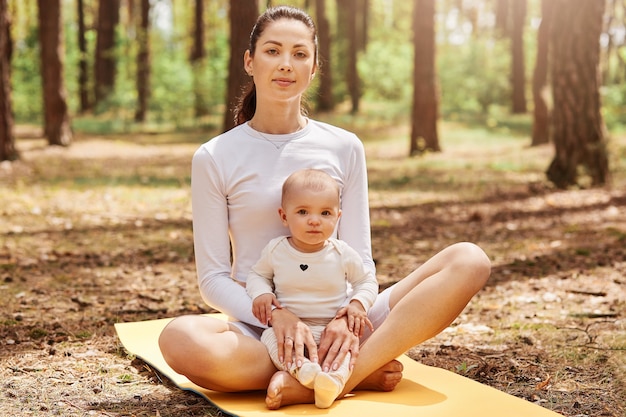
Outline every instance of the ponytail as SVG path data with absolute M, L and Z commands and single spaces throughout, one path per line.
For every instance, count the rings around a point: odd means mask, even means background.
M 254 82 L 251 81 L 246 85 L 242 91 L 242 94 L 239 98 L 236 107 L 234 111 L 234 118 L 235 126 L 245 123 L 250 120 L 251 120 L 255 113 L 256 109 L 256 88 Z

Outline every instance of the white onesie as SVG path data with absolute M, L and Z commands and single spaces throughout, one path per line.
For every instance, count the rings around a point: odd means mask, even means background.
M 344 242 L 336 239 L 328 239 L 324 248 L 320 251 L 309 253 L 300 252 L 290 245 L 287 237 L 283 236 L 272 240 L 264 249 L 259 260 L 253 267 L 247 281 L 247 291 L 252 299 L 266 293 L 274 293 L 280 304 L 305 322 L 312 320 L 325 325 L 334 318 L 338 310 L 352 300 L 358 300 L 367 312 L 375 301 L 378 291 L 378 285 L 374 274 L 363 266 L 363 261 L 355 251 Z M 349 281 L 353 289 L 350 299 L 346 298 Z

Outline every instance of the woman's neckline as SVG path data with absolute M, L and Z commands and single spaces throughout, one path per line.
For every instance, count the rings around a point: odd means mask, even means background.
M 303 130 L 307 127 L 309 123 L 309 119 L 305 116 L 295 129 L 285 129 L 285 131 L 281 131 L 278 129 L 274 131 L 269 131 L 272 129 L 264 129 L 258 126 L 253 120 L 248 120 L 247 124 L 251 129 L 258 133 L 262 134 L 278 136 L 283 135 L 290 135 L 299 132 Z
M 307 123 L 301 128 L 296 131 L 289 133 L 265 133 L 255 129 L 253 125 L 249 122 L 247 122 L 243 125 L 249 135 L 255 138 L 260 139 L 265 142 L 272 145 L 277 150 L 281 150 L 286 144 L 307 134 L 310 128 L 309 120 L 307 117 Z

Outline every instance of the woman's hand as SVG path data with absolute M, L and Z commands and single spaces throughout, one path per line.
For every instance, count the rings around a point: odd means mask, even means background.
M 274 309 L 272 312 L 271 324 L 277 339 L 278 354 L 280 362 L 285 363 L 289 370 L 294 360 L 298 367 L 302 365 L 305 357 L 304 353 L 305 347 L 308 350 L 309 358 L 312 362 L 318 363 L 318 350 L 310 328 L 305 324 L 295 315 L 288 310 L 284 308 L 282 309 Z
M 335 319 L 330 322 L 322 333 L 320 344 L 318 351 L 319 356 L 322 360 L 321 367 L 324 372 L 331 370 L 337 370 L 349 351 L 351 355 L 349 367 L 353 369 L 354 364 L 359 353 L 359 346 L 360 340 L 348 327 L 347 319 L 345 316 L 338 319 Z

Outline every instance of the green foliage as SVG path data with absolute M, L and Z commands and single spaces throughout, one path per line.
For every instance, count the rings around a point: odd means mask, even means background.
M 411 43 L 388 42 L 384 39 L 372 39 L 368 45 L 367 52 L 361 56 L 358 65 L 363 87 L 364 98 L 375 101 L 380 100 L 411 102 L 413 81 L 412 76 L 412 62 L 413 52 Z
M 83 330 L 76 333 L 75 336 L 78 339 L 87 339 L 91 337 L 92 335 L 92 333 L 86 330 Z
M 167 6 L 160 3 L 159 12 L 155 14 L 151 31 L 151 93 L 146 126 L 160 125 L 182 129 L 201 126 L 221 119 L 225 94 L 229 53 L 227 2 L 210 2 L 207 11 L 206 41 L 207 57 L 204 63 L 194 68 L 189 61 L 193 8 L 185 3 Z M 510 106 L 510 56 L 509 41 L 493 39 L 487 27 L 451 43 L 445 34 L 451 30 L 446 19 L 459 11 L 451 2 L 437 2 L 437 77 L 441 94 L 440 111 L 444 119 L 467 121 L 505 130 L 502 121 Z M 358 66 L 363 100 L 386 106 L 388 114 L 408 113 L 411 105 L 413 86 L 412 2 L 394 2 L 371 0 L 370 7 L 367 48 L 360 54 Z M 116 85 L 111 95 L 94 110 L 94 114 L 75 117 L 79 111 L 78 66 L 80 56 L 76 34 L 77 26 L 74 5 L 67 3 L 63 9 L 65 41 L 65 84 L 74 127 L 100 133 L 138 130 L 133 117 L 137 103 L 136 80 L 136 63 L 137 41 L 128 22 L 119 23 L 115 54 L 117 61 Z M 34 2 L 29 0 L 30 8 L 19 8 L 13 30 L 15 43 L 12 64 L 13 107 L 17 123 L 38 124 L 42 122 L 42 101 L 40 63 Z M 337 27 L 336 4 L 331 1 L 327 10 L 332 32 L 332 56 L 328 65 L 333 74 L 334 92 L 339 103 L 347 98 L 345 78 L 345 38 Z M 626 131 L 626 84 L 604 86 L 601 91 L 604 117 L 611 131 Z M 92 78 L 96 34 L 92 9 L 87 8 L 87 54 L 90 78 Z M 528 84 L 534 63 L 535 27 L 527 26 L 525 38 Z M 195 94 L 200 94 L 210 115 L 200 121 L 194 118 Z M 529 9 L 529 19 L 535 18 L 538 12 L 536 5 Z M 508 132 L 518 132 L 518 127 L 506 126 Z M 89 81 L 89 92 L 93 91 L 93 81 Z M 466 17 L 457 17 L 461 25 Z M 315 84 L 310 96 L 314 98 Z M 301 2 L 287 2 L 301 6 Z
M 130 374 L 123 374 L 118 376 L 119 383 L 129 383 L 133 382 L 134 378 L 134 376 Z
M 462 374 L 467 374 L 473 369 L 478 367 L 478 365 L 472 364 L 474 365 L 469 365 L 465 362 L 461 362 L 463 363 L 457 365 L 456 368 L 457 373 Z
M 617 84 L 603 87 L 600 90 L 603 108 L 603 116 L 609 129 L 613 131 L 621 131 L 626 130 L 626 84 Z
M 168 121 L 179 118 L 186 118 L 191 116 L 190 109 L 193 109 L 193 74 L 190 65 L 183 65 L 186 59 L 185 52 L 179 49 L 168 49 L 154 55 L 151 73 L 152 92 L 150 102 L 150 112 L 158 122 Z
M 438 51 L 438 74 L 442 97 L 441 101 L 442 113 L 444 117 L 459 113 L 488 114 L 491 106 L 496 104 L 508 105 L 511 89 L 508 77 L 510 62 L 510 55 L 504 43 L 499 41 L 474 39 L 463 45 L 442 45 Z
M 25 37 L 15 44 L 13 53 L 11 74 L 12 88 L 12 105 L 17 123 L 40 123 L 43 105 L 41 90 L 42 86 L 40 71 L 40 58 L 38 44 L 38 29 L 34 27 L 29 28 Z
M 48 332 L 46 330 L 39 328 L 35 328 L 31 330 L 29 336 L 33 339 L 40 339 L 46 336 L 47 336 Z

